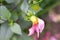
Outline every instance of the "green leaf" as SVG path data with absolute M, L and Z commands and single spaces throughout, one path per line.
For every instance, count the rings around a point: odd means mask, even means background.
M 20 5 L 20 9 L 24 12 L 27 13 L 29 5 L 28 4 L 26 0 L 24 0 L 21 6 Z
M 24 33 L 23 34 L 23 35 L 19 37 L 18 36 L 18 40 L 33 40 L 33 38 L 26 35 L 28 34 Z
M 8 9 L 4 6 L 0 6 L 0 15 L 1 19 L 6 20 L 10 19 L 11 15 L 11 14 Z
M 19 4 L 21 1 L 22 0 L 13 0 L 15 1 L 15 5 Z
M 12 12 L 12 15 L 11 17 L 15 22 L 18 18 L 18 16 L 16 12 Z
M 15 24 L 10 27 L 11 31 L 17 34 L 23 35 L 22 34 L 21 30 L 20 25 L 17 24 L 17 23 L 13 23 Z
M 8 3 L 14 3 L 14 0 L 4 0 Z
M 0 0 L 0 2 L 3 2 L 5 0 Z
M 11 36 L 12 38 L 13 33 L 10 29 L 8 23 L 5 23 L 1 25 L 0 28 L 0 40 L 10 40 Z
M 22 17 L 21 15 L 20 17 L 20 23 L 19 23 L 22 29 L 23 30 L 28 28 L 31 27 L 31 22 L 29 21 L 25 21 Z
M 12 40 L 17 40 L 17 36 L 14 35 L 12 38 Z
M 20 2 L 20 0 L 4 0 L 8 3 L 10 3 L 19 4 Z
M 6 21 L 0 20 L 0 24 L 5 22 Z

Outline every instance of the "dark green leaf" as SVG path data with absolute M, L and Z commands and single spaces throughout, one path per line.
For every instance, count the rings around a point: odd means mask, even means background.
M 18 16 L 16 12 L 12 12 L 12 15 L 11 17 L 15 22 L 18 18 Z

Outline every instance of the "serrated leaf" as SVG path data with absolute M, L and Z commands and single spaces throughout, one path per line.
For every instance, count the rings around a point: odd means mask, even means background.
M 10 18 L 11 17 L 11 13 L 9 11 L 5 6 L 0 6 L 0 15 L 1 19 L 6 20 Z
M 17 34 L 23 35 L 22 34 L 21 29 L 19 24 L 18 26 L 17 22 L 16 24 L 15 22 L 14 25 L 10 26 L 11 31 Z
M 13 33 L 10 29 L 8 24 L 6 23 L 5 23 L 1 25 L 0 28 L 0 40 L 10 40 L 11 36 L 12 38 Z

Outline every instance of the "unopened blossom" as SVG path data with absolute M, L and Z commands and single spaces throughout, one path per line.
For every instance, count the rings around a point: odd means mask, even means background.
M 36 35 L 39 39 L 39 33 L 41 33 L 43 31 L 44 27 L 44 21 L 41 19 L 34 16 L 33 15 L 30 19 L 32 22 L 33 23 L 31 29 L 30 27 L 28 36 L 34 35 L 36 32 Z
M 32 8 L 34 11 L 38 11 L 40 9 L 39 5 L 33 5 Z

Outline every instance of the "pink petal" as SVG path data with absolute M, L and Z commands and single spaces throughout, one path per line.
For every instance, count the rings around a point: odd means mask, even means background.
M 37 38 L 39 38 L 39 29 L 37 25 L 36 30 L 37 34 Z
M 40 30 L 40 34 L 43 30 L 44 28 L 44 24 L 45 25 L 43 20 L 38 18 L 38 23 L 39 21 L 38 26 Z
M 35 25 L 31 25 L 33 26 L 29 29 L 29 33 L 28 36 L 30 36 L 34 34 L 35 30 Z

